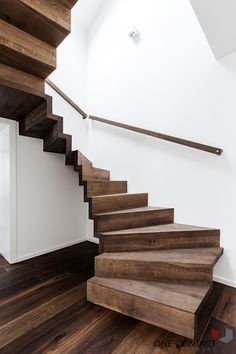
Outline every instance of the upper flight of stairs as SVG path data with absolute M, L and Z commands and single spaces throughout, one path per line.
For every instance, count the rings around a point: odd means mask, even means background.
M 174 209 L 149 206 L 147 193 L 128 193 L 128 181 L 115 181 L 110 179 L 110 171 L 95 167 L 80 151 L 72 151 L 72 136 L 63 133 L 63 118 L 52 113 L 52 97 L 45 96 L 44 79 L 56 68 L 56 48 L 70 31 L 70 11 L 76 0 L 0 0 L 0 116 L 19 121 L 19 133 L 25 136 L 42 139 L 44 151 L 65 155 L 65 164 L 72 166 L 79 176 L 79 182 L 84 188 L 84 199 L 89 205 L 89 218 L 94 221 L 94 236 L 99 238 L 100 254 L 95 261 L 95 277 L 88 281 L 87 297 L 89 301 L 187 337 L 199 339 L 203 333 L 213 313 L 216 301 L 221 291 L 221 285 L 213 282 L 213 267 L 224 251 L 220 246 L 220 231 L 216 229 L 177 224 L 174 220 Z

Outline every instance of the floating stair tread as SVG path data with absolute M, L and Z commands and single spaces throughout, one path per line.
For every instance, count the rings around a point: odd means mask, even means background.
M 125 209 L 117 211 L 103 213 L 97 214 L 94 216 L 116 215 L 130 213 L 136 213 L 154 211 L 167 210 L 171 210 L 174 208 L 167 208 L 157 207 L 153 207 L 149 206 L 151 207 L 144 207 L 129 209 Z
M 184 249 L 171 250 L 151 251 L 130 252 L 108 253 L 104 253 L 96 257 L 96 260 L 110 260 L 115 262 L 119 261 L 138 262 L 144 263 L 145 262 L 160 262 L 172 264 L 182 264 L 196 266 L 202 266 L 213 267 L 222 254 L 224 249 L 220 247 L 214 248 L 206 248 Z
M 185 284 L 181 284 L 168 282 L 163 282 L 143 281 L 124 279 L 116 279 L 108 278 L 94 277 L 87 282 L 104 287 L 113 289 L 117 291 L 129 294 L 133 296 L 160 303 L 160 304 L 188 312 L 194 314 L 197 310 L 201 304 L 203 300 L 211 289 L 210 285 L 201 286 Z
M 158 233 L 166 233 L 185 232 L 206 231 L 213 231 L 220 232 L 218 231 L 220 230 L 203 227 L 189 225 L 173 223 L 171 224 L 156 225 L 152 226 L 144 227 L 129 229 L 121 230 L 110 232 L 102 233 L 102 235 L 107 236 L 111 236 L 140 234 L 141 235 L 151 233 L 149 234 Z
M 133 196 L 138 195 L 143 195 L 147 193 L 121 193 L 117 194 L 117 193 L 115 194 L 101 195 L 92 197 L 92 198 L 96 198 L 97 199 L 107 197 L 105 198 L 112 197 L 110 198 L 114 197 L 119 196 L 119 197 L 123 195 L 125 196 L 128 195 L 135 195 Z

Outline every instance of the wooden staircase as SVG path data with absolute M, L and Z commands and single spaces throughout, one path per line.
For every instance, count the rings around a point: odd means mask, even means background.
M 97 168 L 79 151 L 72 151 L 72 136 L 63 133 L 63 118 L 52 113 L 52 97 L 45 96 L 44 79 L 56 68 L 56 48 L 70 31 L 70 11 L 76 0 L 0 0 L 0 116 L 19 121 L 19 131 L 21 135 L 42 139 L 44 151 L 65 155 L 65 165 L 72 165 L 79 176 L 80 185 L 84 186 L 84 200 L 89 203 L 89 218 L 94 220 L 94 236 L 99 238 L 100 253 L 95 262 L 95 277 L 88 281 L 88 300 L 97 304 L 190 338 L 200 338 L 210 319 L 222 286 L 213 282 L 213 267 L 224 251 L 220 247 L 220 230 L 178 224 L 174 223 L 174 209 L 148 206 L 148 193 L 129 194 L 127 181 L 110 181 L 110 171 Z

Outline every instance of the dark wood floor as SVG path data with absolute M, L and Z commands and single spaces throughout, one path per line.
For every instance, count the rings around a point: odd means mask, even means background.
M 139 354 L 156 354 L 173 353 L 188 354 L 199 353 L 236 354 L 236 289 L 225 287 L 214 316 L 200 345 L 163 330 L 86 302 L 86 280 L 93 276 L 93 268 L 94 258 L 98 252 L 98 245 L 87 242 L 78 245 L 11 266 L 0 255 L 0 353 L 16 354 L 47 353 L 79 354 L 92 353 Z M 232 329 L 233 340 L 226 344 L 219 340 L 213 340 L 211 336 L 212 328 L 224 337 L 226 329 Z

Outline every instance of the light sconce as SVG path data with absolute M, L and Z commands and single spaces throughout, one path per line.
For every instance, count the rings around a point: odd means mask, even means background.
M 139 36 L 139 30 L 135 27 L 133 27 L 131 31 L 130 33 L 129 31 L 129 36 L 132 40 L 136 40 Z

